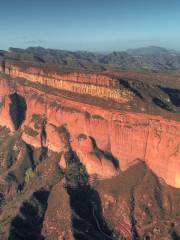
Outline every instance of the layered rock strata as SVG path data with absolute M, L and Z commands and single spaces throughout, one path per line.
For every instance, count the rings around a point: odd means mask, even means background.
M 113 110 L 109 111 L 99 107 L 73 101 L 60 97 L 45 93 L 32 87 L 16 83 L 14 87 L 14 81 L 1 78 L 0 83 L 0 95 L 5 104 L 1 104 L 1 125 L 8 126 L 13 132 L 13 123 L 9 111 L 9 95 L 15 92 L 25 98 L 27 107 L 26 118 L 22 126 L 22 129 L 28 126 L 34 127 L 32 120 L 35 113 L 42 118 L 46 118 L 47 125 L 46 134 L 47 141 L 46 142 L 48 148 L 53 151 L 61 152 L 63 149 L 61 142 L 61 138 L 57 132 L 47 127 L 50 125 L 57 127 L 64 126 L 70 134 L 72 149 L 78 154 L 81 161 L 87 168 L 90 174 L 94 174 L 91 169 L 96 169 L 95 173 L 100 175 L 100 177 L 111 177 L 117 174 L 116 170 L 111 163 L 107 162 L 109 159 L 103 157 L 97 158 L 97 153 L 93 151 L 97 149 L 106 156 L 111 156 L 110 160 L 115 159 L 119 161 L 120 169 L 124 170 L 139 160 L 145 161 L 150 168 L 161 178 L 168 184 L 174 187 L 180 188 L 180 122 L 165 119 L 161 117 L 150 115 L 137 113 L 123 112 Z M 42 146 L 42 135 L 43 127 L 38 129 L 32 129 L 37 132 L 31 136 L 26 132 L 23 133 L 23 140 L 37 148 Z M 98 160 L 102 168 L 94 167 L 93 163 L 97 164 Z M 84 139 L 80 138 L 85 135 Z
M 116 102 L 123 103 L 129 102 L 133 96 L 128 90 L 123 90 L 119 89 L 119 82 L 117 79 L 113 79 L 104 75 L 93 74 L 75 73 L 70 73 L 62 74 L 54 72 L 47 73 L 41 69 L 31 67 L 27 69 L 23 69 L 19 67 L 14 65 L 9 66 L 5 67 L 5 73 L 14 78 L 24 78 L 32 82 L 36 82 L 42 84 L 58 89 L 65 90 L 81 94 L 87 94 L 92 96 L 96 96 L 100 98 L 106 99 L 110 99 Z

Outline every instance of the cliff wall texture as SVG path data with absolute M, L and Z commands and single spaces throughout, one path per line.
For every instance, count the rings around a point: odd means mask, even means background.
M 5 73 L 9 75 L 14 78 L 24 78 L 32 82 L 36 82 L 42 84 L 58 89 L 65 90 L 81 94 L 87 94 L 92 96 L 96 96 L 100 98 L 106 99 L 110 99 L 116 102 L 122 103 L 126 103 L 132 99 L 132 94 L 127 90 L 123 90 L 119 89 L 119 81 L 116 79 L 112 79 L 104 75 L 93 74 L 77 73 L 70 73 L 62 74 L 64 73 L 59 74 L 55 72 L 45 73 L 42 69 L 34 68 L 23 69 L 14 65 L 12 65 L 5 68 Z
M 121 170 L 125 170 L 130 166 L 140 160 L 145 161 L 155 174 L 161 178 L 168 184 L 174 187 L 180 188 L 180 123 L 173 120 L 168 120 L 161 117 L 146 114 L 115 111 L 114 110 L 108 111 L 102 108 L 92 105 L 77 102 L 60 97 L 45 93 L 32 87 L 16 83 L 14 86 L 14 80 L 7 80 L 0 78 L 0 97 L 1 101 L 0 114 L 0 125 L 8 127 L 14 132 L 14 125 L 10 113 L 11 99 L 9 96 L 14 93 L 18 94 L 25 99 L 27 107 L 25 120 L 21 127 L 23 131 L 22 137 L 25 142 L 38 148 L 45 144 L 49 150 L 65 153 L 66 149 L 64 147 L 61 133 L 58 132 L 58 128 L 63 126 L 69 133 L 71 147 L 78 155 L 90 174 L 99 174 L 101 178 L 111 177 L 119 174 L 109 161 L 118 161 Z M 33 122 L 34 118 L 45 119 L 47 124 L 42 127 L 38 127 Z M 45 127 L 46 135 L 46 140 L 43 144 L 42 137 L 42 131 Z M 28 134 L 27 127 L 31 129 L 32 134 Z M 63 155 L 60 161 L 60 166 L 63 161 Z M 33 76 L 34 81 L 37 79 Z

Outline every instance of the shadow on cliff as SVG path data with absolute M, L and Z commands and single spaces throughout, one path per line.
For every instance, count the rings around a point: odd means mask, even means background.
M 177 235 L 175 231 L 173 231 L 171 235 L 173 240 L 180 240 L 180 236 Z
M 97 144 L 94 138 L 92 137 L 90 137 L 91 141 L 92 141 L 93 147 L 95 152 L 98 157 L 103 157 L 112 162 L 115 168 L 118 169 L 119 169 L 120 165 L 119 167 L 119 161 L 113 156 L 111 152 L 100 150 L 102 149 L 98 148 Z
M 16 93 L 10 95 L 11 102 L 10 107 L 10 115 L 13 122 L 14 126 L 16 130 L 19 129 L 19 128 L 23 122 L 25 120 L 27 107 L 25 98 Z
M 167 88 L 161 87 L 159 85 L 159 88 L 165 92 L 167 94 L 168 94 L 171 101 L 176 107 L 180 107 L 180 90 L 178 89 Z
M 89 177 L 85 169 L 77 157 L 76 153 L 70 150 L 65 156 L 68 167 L 65 174 L 65 184 L 64 186 L 69 196 L 70 200 L 70 206 L 72 210 L 72 215 L 71 219 L 72 223 L 72 230 L 75 240 L 90 240 L 94 239 L 99 240 L 108 240 L 117 239 L 113 234 L 113 230 L 110 230 L 104 218 L 102 213 L 101 200 L 97 191 L 90 186 L 88 181 Z
M 120 84 L 127 89 L 134 93 L 138 98 L 147 103 L 154 104 L 162 109 L 163 109 L 170 112 L 176 112 L 176 107 L 178 107 L 179 103 L 179 94 L 178 90 L 159 87 L 155 88 L 150 84 L 144 83 L 140 81 L 130 80 L 124 79 L 120 79 Z M 168 94 L 171 101 L 167 101 L 167 96 Z
M 69 186 L 67 186 L 67 193 L 69 194 L 70 198 L 70 204 L 72 211 L 72 220 L 73 234 L 75 239 L 78 240 L 88 240 L 92 239 L 103 240 L 115 239 L 113 236 L 113 231 L 109 229 L 105 220 L 102 215 L 102 211 L 101 202 L 98 192 L 93 189 L 88 185 L 86 186 L 81 186 L 77 188 L 72 188 Z
M 42 240 L 44 239 L 42 235 L 41 236 L 41 231 L 43 223 L 44 216 L 47 208 L 47 203 L 49 195 L 49 191 L 48 191 L 44 189 L 40 189 L 39 191 L 33 193 L 33 194 L 29 200 L 24 202 L 21 207 L 17 216 L 13 219 L 11 223 L 9 236 L 8 240 L 33 240 L 31 239 L 38 240 Z
M 113 231 L 109 229 L 109 228 L 103 216 L 102 212 L 101 201 L 98 192 L 90 186 L 89 181 L 89 177 L 85 168 L 80 161 L 76 153 L 72 150 L 70 133 L 68 131 L 65 126 L 61 126 L 58 130 L 64 137 L 64 141 L 66 144 L 67 151 L 64 154 L 67 168 L 64 174 L 64 186 L 69 196 L 71 211 L 72 230 L 74 237 L 74 239 L 79 240 L 90 240 L 94 239 L 99 240 L 110 240 L 115 239 L 113 236 Z

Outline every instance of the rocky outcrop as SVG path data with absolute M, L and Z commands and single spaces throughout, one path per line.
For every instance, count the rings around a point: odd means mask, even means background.
M 95 175 L 102 179 L 105 178 L 109 178 L 113 177 L 117 175 L 117 170 L 115 164 L 113 163 L 111 158 L 108 158 L 108 156 L 98 149 L 93 140 L 89 137 L 85 135 L 81 134 L 75 139 L 73 144 L 73 148 L 77 154 L 77 155 L 82 163 L 85 167 L 89 175 Z
M 14 65 L 6 66 L 5 72 L 9 75 L 14 78 L 24 78 L 32 82 L 43 84 L 54 88 L 68 91 L 81 94 L 87 94 L 92 96 L 96 96 L 100 98 L 106 99 L 110 99 L 116 102 L 123 103 L 129 102 L 133 97 L 132 93 L 127 90 L 123 90 L 119 89 L 119 81 L 115 79 L 112 79 L 104 75 L 92 74 L 76 73 L 72 73 L 66 74 L 53 72 L 47 73 L 41 69 L 35 68 L 29 68 L 25 70 L 21 68 Z
M 76 151 L 78 156 L 91 174 L 102 171 L 101 177 L 110 177 L 116 175 L 116 171 L 112 163 L 114 159 L 119 160 L 120 170 L 125 170 L 139 159 L 145 161 L 150 168 L 161 178 L 168 184 L 174 187 L 180 188 L 180 165 L 179 161 L 180 157 L 179 145 L 180 139 L 180 123 L 173 120 L 168 120 L 162 117 L 138 113 L 134 113 L 111 110 L 111 111 L 92 105 L 77 102 L 49 94 L 45 95 L 43 91 L 31 87 L 16 83 L 16 88 L 12 85 L 12 80 L 5 80 L 1 79 L 2 88 L 0 90 L 0 96 L 6 95 L 6 99 L 11 92 L 15 91 L 21 95 L 26 99 L 27 109 L 26 118 L 22 127 L 29 126 L 34 113 L 46 118 L 47 123 L 46 128 L 46 145 L 50 150 L 58 152 L 64 151 L 64 147 L 61 134 L 57 129 L 63 125 L 70 134 L 71 147 Z M 23 136 L 23 140 L 36 147 L 40 146 L 42 140 L 41 136 L 42 132 L 36 129 L 37 135 L 28 139 L 27 131 Z M 6 125 L 10 118 L 8 111 L 8 107 L 1 106 L 1 125 Z M 109 154 L 112 155 L 108 161 Z M 7 112 L 4 116 L 3 111 Z
M 65 191 L 62 183 L 57 183 L 53 188 L 51 192 L 51 194 L 48 200 L 48 209 L 47 209 L 43 225 L 43 235 L 48 239 L 56 239 L 65 240 L 63 239 L 73 240 L 73 234 L 71 228 L 71 209 L 69 205 L 69 199 L 68 195 Z
M 5 96 L 1 97 L 0 107 L 1 105 L 0 112 L 0 126 L 5 126 L 11 130 L 13 132 L 15 129 L 15 125 L 14 127 L 13 121 L 10 115 L 10 107 L 12 103 L 12 102 L 9 96 Z
M 179 232 L 179 217 L 175 218 L 180 214 L 177 213 L 179 198 L 175 196 L 175 191 L 179 191 L 179 189 L 174 189 L 165 185 L 161 185 L 158 178 L 155 175 L 143 162 L 139 162 L 120 174 L 119 176 L 110 180 L 101 181 L 97 188 L 101 199 L 103 214 L 111 223 L 116 233 L 123 235 L 125 239 L 150 239 L 154 240 L 159 239 L 159 240 L 170 239 L 179 239 L 173 237 L 175 231 Z M 175 216 L 172 222 L 168 220 L 171 216 Z M 173 208 L 172 204 L 173 201 Z
M 64 131 L 64 128 L 59 128 L 54 125 L 50 124 L 47 124 L 46 127 L 45 132 L 46 130 L 46 135 L 47 137 L 46 142 L 48 149 L 49 149 L 56 152 L 65 152 L 69 150 L 69 142 L 67 138 L 66 137 L 66 131 Z

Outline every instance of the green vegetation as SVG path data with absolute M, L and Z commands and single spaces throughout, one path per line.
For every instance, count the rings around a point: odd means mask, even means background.
M 30 169 L 26 170 L 25 175 L 25 179 L 24 179 L 26 186 L 28 184 L 31 179 L 35 177 L 35 172 L 31 169 L 33 168 L 28 168 Z
M 33 114 L 32 119 L 32 120 L 34 123 L 34 127 L 35 129 L 39 129 L 43 127 L 41 126 L 44 126 L 46 121 L 46 119 L 40 115 L 38 114 Z
M 137 240 L 144 240 L 144 237 L 138 236 L 139 237 L 135 239 Z
M 5 106 L 5 97 L 4 95 L 0 103 L 0 108 Z
M 67 170 L 66 169 L 65 175 L 66 181 L 71 184 L 76 185 L 86 185 L 88 182 L 88 176 L 84 168 L 81 164 L 71 164 Z
M 6 218 L 2 219 L 0 219 L 0 235 L 4 233 L 5 232 L 5 228 L 8 223 L 10 222 L 10 217 L 12 216 L 7 216 Z
M 102 116 L 98 115 L 93 115 L 92 118 L 95 119 L 100 120 L 104 120 L 104 118 Z
M 166 225 L 165 224 L 165 228 L 168 234 L 171 234 L 173 231 L 174 227 L 174 223 L 170 223 Z
M 79 134 L 78 137 L 79 142 L 81 140 L 86 140 L 87 139 L 87 135 L 83 134 Z
M 0 209 L 5 203 L 5 199 L 3 194 L 1 192 L 0 194 Z
M 12 183 L 17 181 L 16 177 L 13 172 L 9 172 L 5 179 L 8 183 Z
M 148 223 L 152 222 L 153 218 L 152 212 L 151 212 L 150 208 L 143 204 L 142 207 L 143 211 L 146 213 L 147 219 L 146 218 L 147 223 Z
M 25 131 L 25 133 L 33 137 L 36 137 L 38 134 L 38 132 L 29 127 L 26 126 Z

